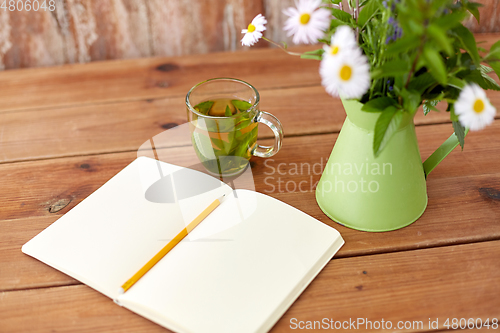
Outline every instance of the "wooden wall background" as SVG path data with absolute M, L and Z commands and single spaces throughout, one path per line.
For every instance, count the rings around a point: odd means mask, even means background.
M 244 50 L 240 43 L 241 31 L 257 13 L 263 13 L 269 21 L 266 36 L 277 41 L 289 41 L 282 29 L 284 20 L 283 9 L 294 4 L 292 0 L 55 0 L 56 8 L 55 12 L 43 11 L 5 11 L 0 9 L 0 69 L 47 66 L 112 59 L 122 59 L 155 56 L 173 56 L 189 54 L 199 54 L 211 52 Z M 500 0 L 479 0 L 485 5 L 481 10 L 482 20 L 480 26 L 471 18 L 465 23 L 476 32 L 500 32 Z M 256 47 L 269 47 L 266 43 L 261 42 Z

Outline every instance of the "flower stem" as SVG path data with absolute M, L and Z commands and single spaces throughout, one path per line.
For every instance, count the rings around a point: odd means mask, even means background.
M 355 14 L 356 24 L 358 23 L 359 11 L 360 10 L 359 5 L 359 0 L 356 0 L 356 5 Z M 358 44 L 359 40 L 359 27 L 356 27 L 356 41 Z
M 301 56 L 303 54 L 299 53 L 288 51 L 286 45 L 284 46 L 269 39 L 263 36 L 262 39 L 265 40 L 270 43 L 278 47 L 284 51 L 285 52 L 291 55 L 297 56 Z

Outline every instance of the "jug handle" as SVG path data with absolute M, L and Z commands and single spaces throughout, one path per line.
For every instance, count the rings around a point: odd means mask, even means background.
M 459 145 L 459 141 L 455 133 L 453 133 L 434 153 L 427 158 L 423 164 L 424 172 L 426 178 L 435 167 L 446 157 Z M 469 130 L 469 129 L 464 130 L 466 136 Z

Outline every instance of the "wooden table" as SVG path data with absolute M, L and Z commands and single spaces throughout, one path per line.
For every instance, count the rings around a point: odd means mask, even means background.
M 319 168 L 299 175 L 291 171 L 294 163 L 324 163 L 328 157 L 345 117 L 340 101 L 329 97 L 320 84 L 317 61 L 297 59 L 277 50 L 261 50 L 237 53 L 226 53 L 174 58 L 158 58 L 103 62 L 49 68 L 5 71 L 0 76 L 0 332 L 164 332 L 163 328 L 115 304 L 111 300 L 77 281 L 22 253 L 21 246 L 81 201 L 137 157 L 137 148 L 151 137 L 186 120 L 184 97 L 189 88 L 202 80 L 213 77 L 238 77 L 255 85 L 261 93 L 262 109 L 274 114 L 282 121 L 286 135 L 282 151 L 265 164 L 265 160 L 256 158 L 252 162 L 257 191 L 263 192 L 292 205 L 340 231 L 346 244 L 273 328 L 272 332 L 292 332 L 297 325 L 306 326 L 308 321 L 355 321 L 360 318 L 374 322 L 391 321 L 394 330 L 399 321 L 408 326 L 405 332 L 433 330 L 428 323 L 438 320 L 438 330 L 446 330 L 446 318 L 489 320 L 500 317 L 500 126 L 499 120 L 485 130 L 468 135 L 465 150 L 456 149 L 428 178 L 429 207 L 416 223 L 397 231 L 382 233 L 366 233 L 345 228 L 327 218 L 318 207 L 311 187 L 293 190 L 286 182 L 315 184 L 319 179 Z M 452 129 L 447 112 L 433 113 L 425 117 L 420 112 L 416 119 L 421 154 L 424 159 L 450 135 Z M 500 111 L 500 93 L 488 92 L 491 101 Z M 489 45 L 500 38 L 499 34 L 478 36 Z M 274 180 L 265 174 L 281 165 L 282 175 L 274 173 Z M 260 136 L 263 142 L 270 140 L 270 132 L 263 131 Z

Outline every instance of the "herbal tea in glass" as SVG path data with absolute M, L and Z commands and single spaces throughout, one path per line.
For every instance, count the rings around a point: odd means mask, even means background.
M 203 118 L 203 125 L 198 118 L 198 126 L 192 129 L 192 137 L 193 143 L 197 156 L 208 171 L 214 174 L 218 174 L 229 175 L 236 174 L 243 170 L 248 163 L 256 144 L 257 134 L 258 128 L 251 112 L 246 112 L 253 106 L 249 102 L 237 99 L 220 98 L 218 99 L 208 100 L 198 104 L 193 108 L 201 114 L 213 118 Z
M 281 125 L 275 117 L 258 109 L 259 97 L 257 90 L 247 83 L 236 79 L 223 78 L 204 81 L 191 89 L 186 98 L 188 118 L 190 124 L 192 144 L 198 157 L 206 169 L 212 174 L 228 176 L 236 175 L 245 170 L 252 155 L 263 157 L 273 156 L 280 148 L 283 135 Z M 266 124 L 275 133 L 275 145 L 268 147 L 264 147 L 257 144 L 258 122 Z

